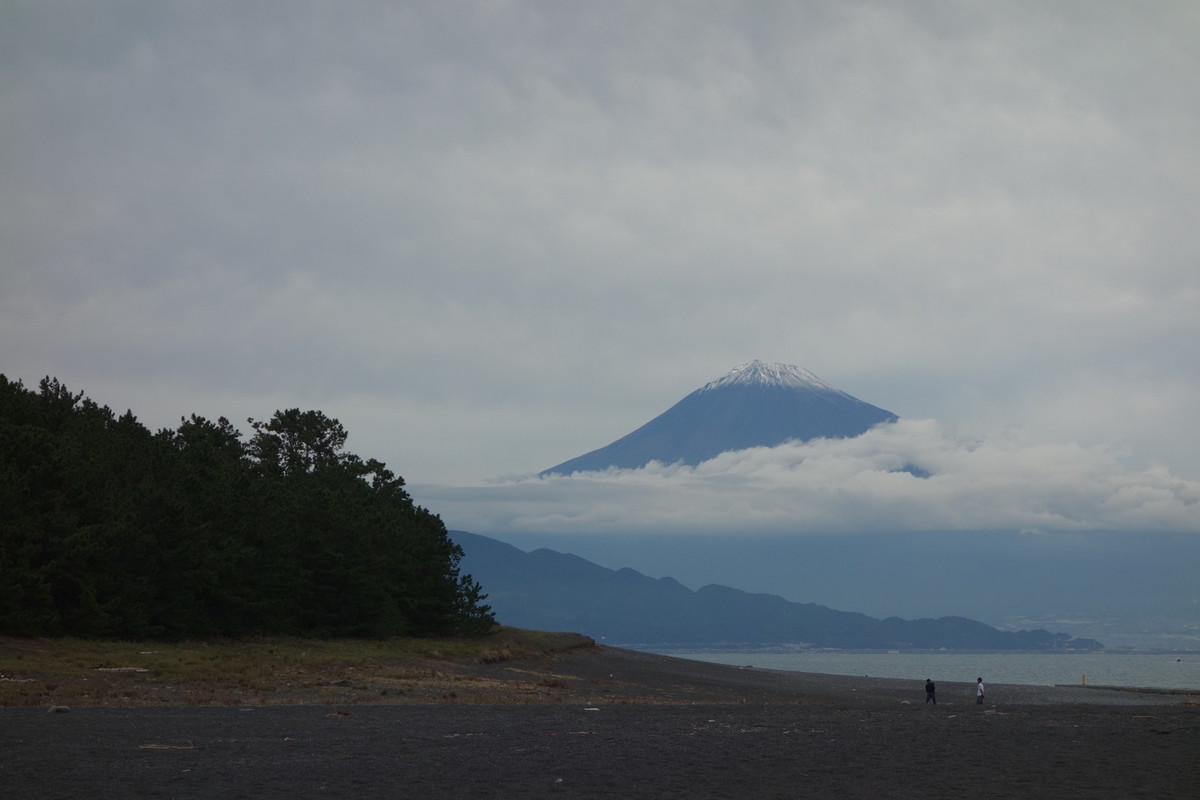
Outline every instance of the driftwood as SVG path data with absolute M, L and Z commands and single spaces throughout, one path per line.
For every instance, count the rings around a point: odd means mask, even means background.
M 191 742 L 186 745 L 171 745 L 147 743 L 139 746 L 138 749 L 143 750 L 188 750 L 195 749 L 195 747 Z

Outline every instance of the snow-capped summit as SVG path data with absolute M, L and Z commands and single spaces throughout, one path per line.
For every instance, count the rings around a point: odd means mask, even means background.
M 761 446 L 774 446 L 790 440 L 804 441 L 816 438 L 847 438 L 857 436 L 879 423 L 896 421 L 896 415 L 846 394 L 799 367 L 753 360 L 702 386 L 659 416 L 629 434 L 608 445 L 543 471 L 542 475 L 604 470 L 610 467 L 637 468 L 653 461 L 694 465 L 725 452 Z
M 700 391 L 707 391 L 727 386 L 754 384 L 757 383 L 836 391 L 833 387 L 826 383 L 810 372 L 799 367 L 785 364 L 764 362 L 756 359 L 748 363 L 736 367 L 725 375 L 706 384 Z

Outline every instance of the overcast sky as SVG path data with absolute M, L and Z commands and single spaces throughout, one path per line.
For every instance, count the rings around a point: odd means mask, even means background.
M 318 408 L 346 425 L 350 451 L 387 462 L 448 525 L 476 530 L 690 524 L 696 520 L 763 518 L 763 528 L 905 525 L 1040 528 L 1138 527 L 1200 531 L 1200 11 L 1196 2 L 496 2 L 7 2 L 0 12 L 0 372 L 34 387 L 45 374 L 156 429 L 192 413 L 244 423 L 286 407 Z M 708 381 L 754 358 L 797 365 L 907 421 L 868 440 L 756 451 L 693 470 L 656 469 L 571 482 L 526 477 L 626 434 Z M 927 460 L 933 479 L 887 472 L 898 453 Z

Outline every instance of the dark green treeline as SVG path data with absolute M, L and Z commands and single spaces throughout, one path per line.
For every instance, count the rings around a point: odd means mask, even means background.
M 224 418 L 214 422 L 193 415 L 176 429 L 151 433 L 130 413 L 120 416 L 47 377 L 34 392 L 0 374 L 0 633 L 142 639 L 273 634 L 324 637 L 425 636 L 483 632 L 495 621 L 478 584 L 457 569 L 463 551 L 448 538 L 441 518 L 413 504 L 402 480 L 379 462 L 344 452 L 346 433 L 339 422 L 317 411 L 281 410 L 269 422 L 252 421 L 248 440 Z

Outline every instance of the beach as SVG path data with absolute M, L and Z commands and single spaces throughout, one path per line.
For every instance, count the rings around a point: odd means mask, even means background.
M 503 702 L 478 702 L 467 692 L 433 701 L 418 694 L 379 694 L 379 702 L 305 703 L 206 706 L 162 705 L 0 709 L 0 794 L 7 798 L 407 797 L 844 798 L 1027 798 L 1194 797 L 1200 780 L 1200 706 L 1195 695 L 1071 687 L 990 686 L 984 706 L 975 705 L 968 683 L 939 683 L 939 705 L 924 705 L 923 681 L 792 673 L 712 664 L 605 647 L 579 648 L 524 662 L 478 665 L 479 678 L 517 681 L 522 688 Z

